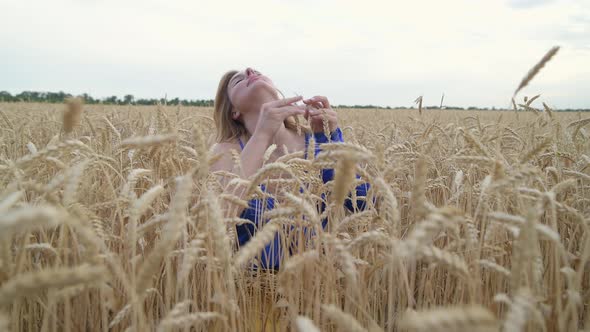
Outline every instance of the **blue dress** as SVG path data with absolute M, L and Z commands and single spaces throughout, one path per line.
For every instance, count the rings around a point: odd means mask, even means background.
M 248 201 L 249 207 L 244 209 L 241 213 L 240 218 L 251 220 L 257 227 L 261 222 L 261 216 L 263 212 L 273 209 L 275 201 L 271 196 L 264 199 L 252 199 Z M 271 243 L 268 244 L 261 253 L 260 257 L 261 269 L 279 269 L 280 261 L 283 254 L 282 251 L 280 238 L 277 234 Z M 254 236 L 256 227 L 251 224 L 244 224 L 236 226 L 238 241 L 240 247 L 244 245 Z M 370 183 L 364 183 L 356 187 L 356 196 L 364 199 L 357 199 L 357 206 L 358 210 L 364 210 L 366 206 L 365 196 L 370 187 Z M 313 133 L 316 143 L 314 157 L 318 155 L 321 150 L 321 144 L 328 142 L 327 136 L 323 133 Z M 334 173 L 334 169 L 321 169 L 323 184 L 333 179 Z M 331 142 L 344 142 L 341 129 L 337 128 L 330 136 Z M 349 195 L 344 202 L 345 207 L 352 212 L 354 212 L 354 208 L 352 200 Z M 307 158 L 307 150 L 310 134 L 305 132 L 305 147 L 304 158 Z M 325 194 L 322 193 L 321 211 L 319 213 L 323 212 L 325 208 Z M 243 150 L 245 144 L 238 138 L 241 149 Z M 327 218 L 321 221 L 324 228 L 327 224 Z M 264 183 L 259 186 L 263 192 L 266 189 Z M 356 178 L 361 178 L 357 173 Z M 269 220 L 265 220 L 261 223 L 265 223 Z M 300 189 L 301 193 L 304 190 Z

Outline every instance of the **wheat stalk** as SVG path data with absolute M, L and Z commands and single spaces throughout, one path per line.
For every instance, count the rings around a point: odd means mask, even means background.
M 66 101 L 66 109 L 63 115 L 63 128 L 65 133 L 69 133 L 73 131 L 74 127 L 78 125 L 80 121 L 82 112 L 83 100 L 79 98 L 67 98 Z
M 536 76 L 545 65 L 547 63 L 552 59 L 559 50 L 559 46 L 555 46 L 548 51 L 535 66 L 532 67 L 522 80 L 519 85 L 514 92 L 513 99 L 519 91 L 523 88 L 527 86 L 530 81 Z
M 175 142 L 177 139 L 177 134 L 166 134 L 164 135 L 157 135 L 138 137 L 131 137 L 121 141 L 121 145 L 126 147 L 139 148 Z
M 39 295 L 49 289 L 55 288 L 70 287 L 79 284 L 85 284 L 98 281 L 104 279 L 106 272 L 103 267 L 93 267 L 85 265 L 75 267 L 55 269 L 44 269 L 43 271 L 22 273 L 7 281 L 0 287 L 0 306 L 6 306 L 12 304 L 17 298 Z
M 400 328 L 412 331 L 496 331 L 499 323 L 491 312 L 485 308 L 478 305 L 471 306 L 449 307 L 441 307 L 419 312 L 409 312 L 405 314 L 399 324 Z
M 243 267 L 247 263 L 263 249 L 268 243 L 272 241 L 276 234 L 279 229 L 278 225 L 273 223 L 269 223 L 264 226 L 260 231 L 256 232 L 256 235 L 243 247 L 239 250 L 234 260 L 234 265 L 237 267 Z M 280 253 L 275 253 L 273 254 L 277 255 Z
M 367 332 L 367 330 L 361 326 L 359 322 L 355 318 L 349 314 L 344 312 L 336 306 L 331 304 L 322 304 L 322 310 L 326 316 L 332 320 L 338 327 L 339 331 L 354 332 Z
M 319 328 L 313 323 L 313 321 L 306 317 L 302 316 L 298 316 L 295 320 L 295 325 L 296 327 L 298 332 L 320 332 Z

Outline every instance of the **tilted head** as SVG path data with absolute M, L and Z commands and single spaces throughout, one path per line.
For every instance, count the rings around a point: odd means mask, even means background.
M 243 115 L 248 112 L 259 112 L 260 108 L 255 107 L 265 101 L 279 99 L 281 94 L 274 84 L 271 79 L 254 69 L 249 67 L 241 71 L 231 70 L 225 73 L 220 80 L 216 95 L 214 106 L 214 118 L 217 129 L 217 142 L 230 141 L 242 136 L 249 137 L 251 133 L 248 132 L 242 121 Z M 292 116 L 285 120 L 285 126 L 290 129 L 296 128 L 296 123 Z

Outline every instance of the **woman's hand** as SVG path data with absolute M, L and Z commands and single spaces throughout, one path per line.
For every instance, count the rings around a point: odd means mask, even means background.
M 335 131 L 338 127 L 338 123 L 337 114 L 331 107 L 329 102 L 327 98 L 323 96 L 316 96 L 309 99 L 303 100 L 303 103 L 309 106 L 312 106 L 313 108 L 307 111 L 304 116 L 309 122 L 312 129 L 314 133 L 324 132 L 323 119 L 323 112 L 325 111 L 325 115 L 328 121 L 328 125 L 330 132 Z
M 302 115 L 306 113 L 306 106 L 300 105 L 291 105 L 294 103 L 301 100 L 301 95 L 296 97 L 293 97 L 274 101 L 263 104 L 261 108 L 261 111 L 255 132 L 255 134 L 264 136 L 269 139 L 273 137 L 279 129 L 281 124 L 290 116 Z

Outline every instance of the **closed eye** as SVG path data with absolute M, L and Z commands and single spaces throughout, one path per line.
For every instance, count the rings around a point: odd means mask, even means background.
M 235 86 L 241 81 L 244 79 L 244 75 L 239 75 L 238 77 L 234 79 L 233 87 L 234 86 Z

